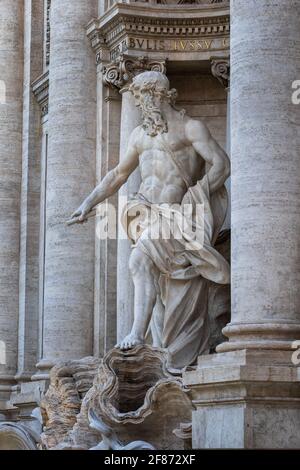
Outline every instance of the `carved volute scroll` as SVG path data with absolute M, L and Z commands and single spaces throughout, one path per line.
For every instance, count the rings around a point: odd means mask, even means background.
M 211 71 L 213 76 L 218 79 L 221 84 L 223 85 L 226 90 L 228 90 L 230 86 L 230 59 L 228 58 L 212 58 L 211 61 Z
M 158 71 L 164 73 L 166 72 L 166 68 L 165 61 L 150 61 L 147 57 L 143 56 L 138 58 L 132 58 L 122 54 L 119 58 L 115 60 L 108 65 L 103 66 L 102 70 L 104 83 L 108 86 L 113 87 L 120 89 L 130 82 L 134 76 L 145 71 Z

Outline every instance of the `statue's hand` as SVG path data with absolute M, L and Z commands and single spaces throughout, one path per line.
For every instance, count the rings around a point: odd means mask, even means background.
M 79 207 L 71 216 L 70 222 L 78 223 L 82 223 L 86 221 L 87 220 L 87 216 L 90 212 L 93 209 L 87 201 L 84 201 Z

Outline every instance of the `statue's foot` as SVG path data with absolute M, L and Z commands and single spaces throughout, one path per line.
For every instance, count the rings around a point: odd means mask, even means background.
M 126 350 L 131 349 L 140 344 L 142 344 L 144 343 L 143 339 L 142 339 L 131 333 L 125 337 L 121 342 L 116 345 L 116 348 L 118 348 L 122 350 Z

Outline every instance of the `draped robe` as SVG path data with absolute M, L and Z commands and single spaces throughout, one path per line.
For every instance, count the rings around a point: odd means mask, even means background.
M 176 212 L 172 211 L 172 206 L 149 203 L 142 195 L 138 194 L 128 202 L 123 211 L 121 222 L 128 236 L 146 255 L 150 257 L 159 272 L 159 293 L 164 309 L 162 322 L 158 322 L 153 314 L 151 324 L 152 336 L 156 336 L 155 343 L 168 350 L 169 362 L 169 367 L 175 369 L 181 369 L 194 363 L 200 354 L 208 353 L 209 334 L 208 303 L 208 295 L 209 281 L 221 284 L 228 284 L 230 280 L 230 270 L 228 262 L 214 247 L 215 242 L 225 219 L 227 208 L 227 194 L 225 186 L 210 194 L 207 174 L 200 181 L 188 188 L 179 208 L 184 218 L 184 206 L 190 204 L 192 208 L 191 215 L 192 219 L 188 223 L 202 224 L 202 245 L 190 243 L 187 250 L 187 240 L 184 236 L 180 239 L 171 235 L 169 238 L 150 236 L 155 232 L 155 224 L 159 224 L 164 219 L 173 220 L 176 226 Z M 203 205 L 204 211 L 204 217 L 196 218 L 199 205 Z M 152 214 L 149 218 L 149 210 Z

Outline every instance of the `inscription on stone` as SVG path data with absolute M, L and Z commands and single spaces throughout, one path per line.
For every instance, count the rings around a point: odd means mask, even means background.
M 161 52 L 165 51 L 170 52 L 197 52 L 220 49 L 229 48 L 229 38 L 225 38 L 185 39 L 177 38 L 179 39 L 152 39 L 127 37 L 111 51 L 111 60 L 116 59 L 120 54 L 125 53 L 129 50 L 138 50 L 147 52 L 156 51 Z

